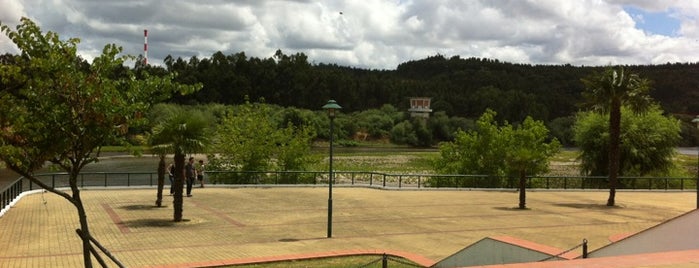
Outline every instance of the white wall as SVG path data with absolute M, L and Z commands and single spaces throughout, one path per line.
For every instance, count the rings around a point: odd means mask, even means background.
M 683 250 L 699 249 L 699 210 L 694 210 L 685 214 L 665 222 L 641 232 L 601 248 L 592 252 L 588 255 L 590 258 L 595 257 L 616 256 L 623 255 Z
M 457 267 L 481 265 L 504 264 L 511 263 L 534 262 L 549 258 L 551 255 L 537 251 L 503 242 L 489 238 L 484 238 L 437 263 L 432 267 Z M 560 260 L 560 258 L 554 258 L 551 260 Z

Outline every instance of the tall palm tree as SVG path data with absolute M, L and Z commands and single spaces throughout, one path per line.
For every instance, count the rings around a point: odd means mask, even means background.
M 607 202 L 607 206 L 614 206 L 616 190 L 618 179 L 620 156 L 620 137 L 621 115 L 621 106 L 625 105 L 631 108 L 635 112 L 643 112 L 649 107 L 652 102 L 651 97 L 647 94 L 650 90 L 650 80 L 642 78 L 636 73 L 627 73 L 623 67 L 608 67 L 602 72 L 596 72 L 581 80 L 586 88 L 583 95 L 592 108 L 605 113 L 609 113 L 609 170 L 609 180 L 610 194 Z
M 203 115 L 199 112 L 178 112 L 155 127 L 151 139 L 152 146 L 161 157 L 159 168 L 158 196 L 159 200 L 162 198 L 162 184 L 161 180 L 164 181 L 165 165 L 165 156 L 168 152 L 174 154 L 175 168 L 175 178 L 172 187 L 174 187 L 174 199 L 173 203 L 174 213 L 174 221 L 178 222 L 182 220 L 183 196 L 183 188 L 185 176 L 184 172 L 185 160 L 186 154 L 198 153 L 203 151 L 209 143 L 207 132 L 208 123 Z

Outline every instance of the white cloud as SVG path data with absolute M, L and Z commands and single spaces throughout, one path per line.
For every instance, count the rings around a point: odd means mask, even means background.
M 149 29 L 149 62 L 159 64 L 166 55 L 186 58 L 192 56 L 207 57 L 219 50 L 226 54 L 243 51 L 249 56 L 270 58 L 278 48 L 287 54 L 299 52 L 307 54 L 310 62 L 334 63 L 365 68 L 392 69 L 403 62 L 438 54 L 449 56 L 497 58 L 502 61 L 539 64 L 605 65 L 610 63 L 631 64 L 649 64 L 671 62 L 699 62 L 699 1 L 661 0 L 591 0 L 569 1 L 547 0 L 443 0 L 421 1 L 417 0 L 317 1 L 312 0 L 236 1 L 213 0 L 195 1 L 174 0 L 170 1 L 142 0 L 107 1 L 71 0 L 0 0 L 0 22 L 15 25 L 22 16 L 29 16 L 45 30 L 57 31 L 63 38 L 81 37 L 80 51 L 88 59 L 97 54 L 106 43 L 114 43 L 123 46 L 126 53 L 137 55 L 142 53 L 143 29 Z M 669 37 L 649 34 L 637 29 L 634 20 L 622 7 L 630 5 L 651 12 L 669 12 L 681 22 L 677 36 Z M 0 40 L 0 53 L 17 52 L 3 36 Z
M 0 22 L 7 25 L 11 26 L 13 30 L 15 26 L 23 16 L 26 16 L 23 5 L 16 1 L 0 0 L 0 6 L 3 6 L 0 10 Z M 4 34 L 0 34 L 0 53 L 17 53 L 18 51 L 15 45 Z

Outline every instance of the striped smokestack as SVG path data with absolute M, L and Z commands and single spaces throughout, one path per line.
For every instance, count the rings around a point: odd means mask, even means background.
M 148 58 L 147 49 L 148 51 L 147 38 L 148 33 L 147 29 L 144 29 L 144 65 L 147 65 L 148 63 Z

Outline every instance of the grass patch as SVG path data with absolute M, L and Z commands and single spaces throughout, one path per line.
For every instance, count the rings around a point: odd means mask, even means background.
M 567 150 L 562 150 L 551 158 L 551 161 L 564 162 L 575 162 L 580 155 L 580 151 L 576 149 L 565 149 Z
M 439 151 L 435 149 L 418 149 L 390 144 L 372 143 L 361 143 L 361 147 L 347 148 L 339 147 L 334 151 L 333 164 L 334 170 L 345 171 L 380 172 L 398 174 L 434 174 L 438 173 L 433 169 L 432 163 L 439 158 Z M 578 156 L 581 152 L 576 149 L 564 149 L 552 157 L 549 173 L 541 175 L 560 176 L 580 176 Z M 697 175 L 697 156 L 677 153 L 673 159 L 676 167 L 667 175 L 673 177 L 691 177 Z M 311 166 L 308 170 L 324 171 L 328 169 L 328 147 L 317 146 L 313 148 L 314 156 L 325 160 Z M 121 146 L 103 146 L 101 152 L 128 152 L 128 148 Z M 137 146 L 130 149 L 149 154 L 149 146 Z
M 101 152 L 106 153 L 129 153 L 133 151 L 138 152 L 146 153 L 150 152 L 150 147 L 148 146 L 133 146 L 129 147 L 123 146 L 102 146 L 101 148 Z
M 434 173 L 432 165 L 432 159 L 436 158 L 439 153 L 435 151 L 413 152 L 393 152 L 379 151 L 377 152 L 344 152 L 333 155 L 333 168 L 338 171 L 365 171 L 395 173 Z M 328 164 L 327 159 L 312 168 L 314 170 L 326 170 Z M 327 154 L 318 154 L 318 156 L 327 158 Z
M 698 173 L 699 163 L 696 155 L 687 155 L 678 153 L 674 156 L 673 161 L 678 169 L 676 172 L 678 173 L 677 176 L 689 177 L 696 176 Z
M 378 267 L 382 267 L 382 255 L 360 255 L 358 256 L 353 256 L 333 257 L 316 259 L 284 261 L 265 263 L 228 266 L 223 267 L 246 268 L 258 268 L 262 267 L 269 268 L 299 268 L 303 267 L 307 268 L 336 267 L 348 267 L 346 268 L 365 267 L 371 268 Z M 396 257 L 389 257 L 388 262 L 388 267 L 406 268 L 423 267 L 405 259 Z

